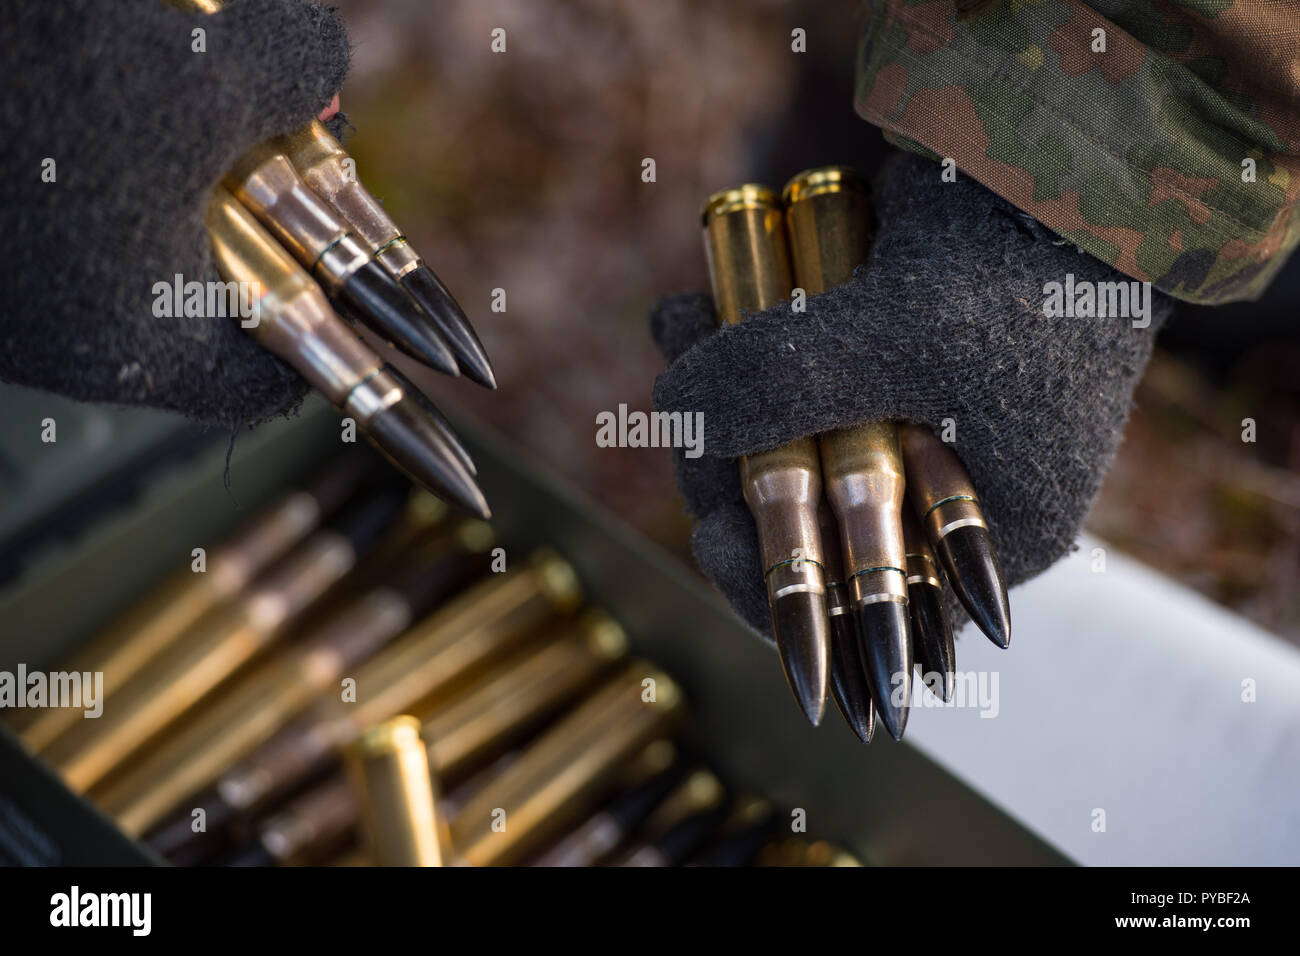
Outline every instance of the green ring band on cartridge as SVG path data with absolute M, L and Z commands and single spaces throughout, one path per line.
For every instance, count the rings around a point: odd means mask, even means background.
M 814 565 L 824 571 L 825 569 L 822 563 L 809 558 L 794 558 L 784 560 L 775 564 L 764 573 L 764 579 L 774 571 L 779 568 L 799 562 Z
M 952 495 L 944 498 L 938 501 L 927 510 L 922 520 L 930 515 L 934 510 L 947 503 L 954 501 L 970 501 L 978 505 L 978 500 L 974 495 Z
M 387 249 L 398 243 L 403 243 L 407 242 L 407 237 L 403 235 L 398 235 L 383 244 L 375 250 L 372 257 L 378 257 L 384 253 Z
M 893 571 L 898 573 L 906 578 L 906 572 L 902 569 L 891 566 L 878 566 L 864 569 L 853 573 L 849 579 L 862 575 L 876 572 Z
M 362 378 L 348 391 L 344 399 L 344 405 L 347 401 L 357 389 L 368 383 L 378 376 L 383 371 L 383 367 L 377 367 Z
M 350 232 L 345 232 L 323 249 L 313 262 L 309 271 L 313 272 L 327 254 L 346 238 L 353 234 Z

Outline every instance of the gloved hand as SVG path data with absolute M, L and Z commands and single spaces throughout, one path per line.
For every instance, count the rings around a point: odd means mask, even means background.
M 665 298 L 651 315 L 652 335 L 670 364 L 654 385 L 656 409 L 704 414 L 703 456 L 692 460 L 676 452 L 678 484 L 696 524 L 691 544 L 701 569 L 748 624 L 771 637 L 755 528 L 742 497 L 735 458 L 812 434 L 864 421 L 892 419 L 955 427 L 954 447 L 978 489 L 1009 587 L 1042 571 L 1069 550 L 1117 448 L 1155 333 L 1172 309 L 1172 299 L 1152 292 L 1145 329 L 1129 318 L 1044 317 L 1047 283 L 1124 282 L 1132 280 L 1059 238 L 971 179 L 944 184 L 939 165 L 910 153 L 889 160 L 873 185 L 878 227 L 869 262 L 842 288 L 808 297 L 803 314 L 784 303 L 717 331 L 711 298 L 693 293 Z
M 0 270 L 6 302 L 0 320 L 0 378 L 81 399 L 161 408 L 224 427 L 263 420 L 296 405 L 307 388 L 298 374 L 261 348 L 231 318 L 154 317 L 155 283 L 218 280 L 202 220 L 210 189 L 248 147 L 309 122 L 335 95 L 347 70 L 350 47 L 336 14 L 301 0 L 238 0 L 214 15 L 183 12 L 159 0 L 43 0 L 13 5 L 0 20 L 0 40 L 10 76 L 2 107 L 8 137 L 0 161 Z M 195 52 L 194 29 L 203 29 L 205 52 Z

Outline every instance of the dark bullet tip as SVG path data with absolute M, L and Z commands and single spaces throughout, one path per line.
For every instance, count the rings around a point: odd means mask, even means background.
M 988 529 L 976 525 L 954 529 L 937 542 L 936 552 L 942 563 L 955 593 L 980 630 L 1000 648 L 1006 649 L 1010 645 L 1011 628 L 1008 598 L 999 559 Z
M 352 274 L 342 285 L 339 295 L 346 307 L 345 311 L 388 341 L 397 349 L 434 370 L 454 377 L 459 375 L 459 367 L 453 353 L 437 330 L 429 322 L 420 308 L 378 263 L 370 261 Z
M 955 651 L 954 636 L 943 601 L 943 594 L 941 590 L 928 584 L 909 585 L 909 606 L 913 631 L 915 657 L 924 678 L 937 673 L 942 678 L 938 686 L 925 685 L 945 702 L 951 702 L 955 687 Z
M 900 740 L 905 729 L 910 707 L 911 685 L 914 663 L 908 605 L 895 601 L 879 601 L 859 606 L 854 611 L 861 640 L 865 671 L 878 717 L 895 740 Z
M 404 395 L 398 402 L 373 417 L 366 426 L 372 440 L 387 457 L 419 485 L 434 494 L 458 505 L 483 520 L 490 518 L 491 512 L 481 491 L 453 448 L 421 404 L 410 395 Z
M 870 743 L 875 729 L 874 710 L 866 677 L 859 639 L 851 613 L 830 617 L 831 646 L 831 689 L 838 707 L 848 725 L 863 743 Z
M 401 278 L 401 284 L 432 321 L 452 351 L 461 370 L 467 378 L 489 389 L 497 389 L 494 370 L 484 348 L 463 310 L 431 269 L 421 264 Z
M 824 715 L 830 668 L 827 610 L 824 595 L 797 591 L 774 600 L 771 608 L 774 632 L 783 667 L 791 690 L 808 720 L 815 726 L 819 725 Z
M 461 443 L 450 422 L 433 401 L 393 365 L 385 364 L 384 371 L 399 383 L 405 395 L 409 396 L 411 400 L 419 404 L 448 445 L 471 475 L 477 476 L 478 471 L 475 462 Z

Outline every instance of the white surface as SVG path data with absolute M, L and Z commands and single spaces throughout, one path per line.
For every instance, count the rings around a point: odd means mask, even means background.
M 1001 652 L 970 625 L 957 638 L 958 671 L 997 673 L 997 716 L 982 719 L 979 707 L 912 709 L 907 739 L 1071 857 L 1087 865 L 1300 865 L 1300 650 L 1107 547 L 1105 573 L 1094 573 L 1092 550 L 1105 544 L 1085 538 L 1073 555 L 1011 594 L 1013 630 L 1011 649 Z M 1255 703 L 1242 702 L 1245 679 L 1255 680 Z M 1105 832 L 1093 832 L 1095 809 L 1105 810 Z

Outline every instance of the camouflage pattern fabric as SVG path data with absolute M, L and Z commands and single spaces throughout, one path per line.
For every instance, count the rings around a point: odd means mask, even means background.
M 1300 238 L 1300 3 L 1259 0 L 1162 0 L 1146 3 L 1117 0 L 1002 0 L 993 3 L 944 0 L 873 0 L 859 53 L 856 110 L 900 145 L 954 160 L 957 167 L 1061 235 L 1119 270 L 1180 299 L 1209 304 L 1258 297 Z

